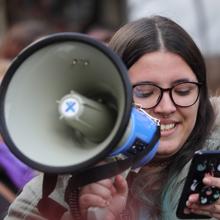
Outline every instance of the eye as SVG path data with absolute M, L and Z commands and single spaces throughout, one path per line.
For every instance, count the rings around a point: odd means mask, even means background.
M 159 90 L 156 86 L 152 85 L 145 84 L 143 85 L 138 85 L 133 88 L 133 92 L 136 97 L 141 98 L 150 98 L 156 96 L 157 96 L 160 91 Z
M 180 89 L 182 90 L 178 89 L 175 89 L 174 92 L 175 94 L 181 96 L 185 96 L 190 94 L 190 90 L 186 89 Z
M 190 95 L 196 91 L 197 89 L 197 85 L 192 83 L 183 83 L 181 84 L 180 84 L 174 87 L 173 89 L 173 93 L 174 93 L 179 96 L 186 96 Z
M 137 90 L 134 92 L 135 96 L 136 96 L 140 98 L 146 98 L 151 96 L 152 94 L 153 96 L 153 91 L 145 91 Z

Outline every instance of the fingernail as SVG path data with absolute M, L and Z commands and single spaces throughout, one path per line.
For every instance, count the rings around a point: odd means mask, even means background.
M 186 206 L 189 207 L 190 205 L 190 203 L 187 199 L 186 204 Z
M 188 199 L 189 202 L 192 202 L 193 201 L 193 197 L 190 195 Z

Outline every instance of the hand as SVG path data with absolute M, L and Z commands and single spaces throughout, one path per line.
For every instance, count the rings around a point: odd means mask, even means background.
M 79 201 L 81 214 L 82 214 L 85 219 L 87 215 L 88 208 L 92 207 L 96 207 L 105 208 L 106 210 L 105 217 L 104 219 L 108 220 L 112 220 L 117 219 L 117 216 L 122 212 L 125 207 L 128 193 L 128 188 L 127 181 L 121 175 L 117 175 L 114 179 L 115 180 L 109 179 L 101 180 L 101 181 L 87 185 L 81 189 Z
M 220 199 L 219 199 L 215 202 L 213 204 L 205 205 L 200 205 L 199 202 L 199 194 L 191 194 L 189 197 L 187 203 L 186 201 L 187 207 L 188 208 L 184 211 L 187 213 L 193 213 L 203 215 L 207 215 L 211 217 L 213 217 L 220 220 Z M 220 178 L 211 176 L 212 175 L 206 175 L 203 179 L 203 183 L 208 186 L 214 186 L 220 188 Z

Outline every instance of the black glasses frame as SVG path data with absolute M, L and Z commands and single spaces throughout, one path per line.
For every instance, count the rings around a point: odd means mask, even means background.
M 136 86 L 145 85 L 151 85 L 157 87 L 159 90 L 160 88 L 160 96 L 159 96 L 157 101 L 155 105 L 151 107 L 147 108 L 142 108 L 146 110 L 151 109 L 157 106 L 160 102 L 163 96 L 164 92 L 169 92 L 169 95 L 174 105 L 180 107 L 184 108 L 189 107 L 195 104 L 197 101 L 199 97 L 200 93 L 201 87 L 203 84 L 202 82 L 197 82 L 185 81 L 187 82 L 182 82 L 175 85 L 171 87 L 167 88 L 163 88 L 155 84 L 146 82 L 143 82 L 135 84 L 132 86 L 133 90 Z M 172 93 L 173 88 L 182 84 L 186 84 L 184 83 L 189 83 L 197 85 L 198 89 L 198 93 L 197 97 L 193 103 L 189 105 L 185 106 L 184 104 L 184 106 L 177 104 L 176 104 L 173 98 Z

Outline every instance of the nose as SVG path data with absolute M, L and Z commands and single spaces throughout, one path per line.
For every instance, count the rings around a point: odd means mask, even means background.
M 158 113 L 168 114 L 172 113 L 176 111 L 176 107 L 171 98 L 168 91 L 167 91 L 165 92 L 164 92 L 162 97 L 159 103 L 154 109 L 155 112 Z

